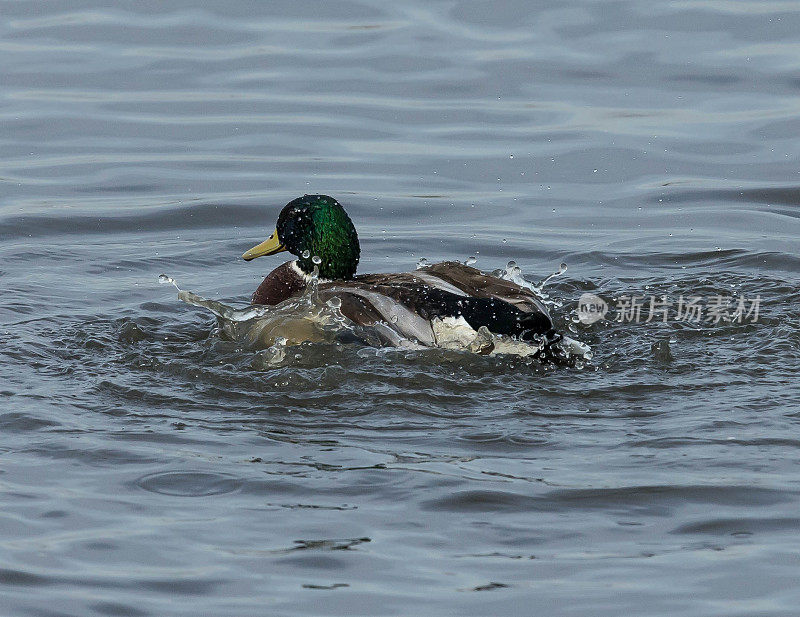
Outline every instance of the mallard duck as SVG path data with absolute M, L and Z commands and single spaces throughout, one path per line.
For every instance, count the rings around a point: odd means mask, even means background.
M 356 274 L 361 251 L 355 225 L 336 199 L 325 195 L 306 195 L 289 202 L 279 214 L 275 230 L 268 239 L 245 252 L 242 257 L 245 261 L 286 251 L 298 258 L 276 267 L 263 281 L 252 295 L 252 303 L 258 305 L 277 305 L 304 292 L 315 276 L 321 301 L 339 298 L 341 313 L 356 325 L 377 328 L 385 342 L 396 345 L 405 340 L 430 347 L 437 345 L 437 327 L 444 323 L 476 333 L 483 326 L 495 335 L 508 335 L 524 341 L 536 341 L 548 346 L 562 337 L 555 329 L 546 307 L 529 289 L 455 261 L 436 263 L 408 273 Z

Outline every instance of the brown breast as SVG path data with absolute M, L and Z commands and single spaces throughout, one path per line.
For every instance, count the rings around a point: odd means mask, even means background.
M 295 271 L 290 262 L 286 262 L 271 272 L 262 282 L 254 293 L 251 300 L 252 304 L 272 305 L 276 305 L 289 298 L 302 292 L 306 287 L 305 280 Z

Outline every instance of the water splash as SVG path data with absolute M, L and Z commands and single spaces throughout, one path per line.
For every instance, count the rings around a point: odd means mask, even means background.
M 522 276 L 522 271 L 515 260 L 510 260 L 507 264 L 505 270 L 496 270 L 496 276 L 505 280 L 507 280 L 538 294 L 538 290 Z
M 180 292 L 181 290 L 173 278 L 165 274 L 160 274 L 158 277 L 159 284 L 171 284 Z
M 178 293 L 178 299 L 188 304 L 208 309 L 219 318 L 235 323 L 246 322 L 269 314 L 269 308 L 261 305 L 253 305 L 240 309 L 229 306 L 219 301 L 204 298 L 190 291 L 182 290 Z
M 171 283 L 179 290 L 178 299 L 188 304 L 208 310 L 217 318 L 217 332 L 223 338 L 234 341 L 248 348 L 267 351 L 276 345 L 295 345 L 305 342 L 330 342 L 335 340 L 338 334 L 350 328 L 350 324 L 340 312 L 341 300 L 334 297 L 323 303 L 319 298 L 318 287 L 318 270 L 316 266 L 305 292 L 276 306 L 252 305 L 241 308 L 236 308 L 220 301 L 205 298 L 190 291 L 180 289 L 173 279 L 164 274 L 159 277 L 160 282 Z M 273 364 L 277 356 L 277 352 L 271 356 Z
M 547 345 L 543 338 L 532 341 L 522 341 L 508 336 L 496 335 L 483 326 L 476 331 L 462 318 L 434 318 L 430 323 L 433 335 L 431 340 L 415 340 L 403 334 L 407 329 L 407 317 L 401 317 L 402 311 L 389 311 L 386 322 L 378 322 L 369 326 L 356 326 L 341 313 L 342 301 L 334 287 L 326 286 L 324 295 L 320 293 L 319 269 L 316 264 L 304 292 L 276 306 L 253 305 L 241 308 L 232 307 L 220 301 L 208 299 L 186 290 L 182 290 L 172 278 L 164 274 L 159 277 L 159 282 L 172 284 L 178 291 L 178 299 L 188 304 L 208 310 L 217 318 L 217 335 L 257 351 L 252 366 L 262 369 L 279 366 L 288 358 L 286 347 L 303 343 L 315 343 L 357 339 L 368 345 L 413 350 L 425 349 L 425 345 L 483 355 L 513 355 L 532 358 L 540 354 Z M 587 346 L 566 337 L 558 344 L 561 358 L 590 359 L 591 353 Z M 521 268 L 511 260 L 504 271 L 495 272 L 501 278 L 512 281 L 536 293 L 536 289 L 522 277 Z M 566 270 L 563 263 L 562 268 L 543 282 Z M 353 293 L 343 288 L 341 293 Z
M 243 309 L 236 309 L 218 301 L 207 299 L 197 295 L 190 291 L 182 290 L 173 278 L 165 274 L 161 274 L 158 278 L 159 284 L 172 284 L 178 291 L 178 299 L 192 305 L 208 309 L 219 318 L 235 322 L 243 322 L 265 315 L 269 308 L 259 305 L 255 305 L 247 307 Z
M 563 306 L 563 302 L 552 300 L 544 290 L 545 285 L 555 277 L 563 274 L 567 269 L 567 264 L 562 262 L 559 267 L 559 270 L 546 277 L 538 285 L 531 282 L 524 278 L 522 274 L 522 270 L 515 260 L 510 260 L 507 264 L 505 269 L 496 269 L 491 274 L 497 277 L 514 283 L 532 292 L 544 302 L 552 308 L 559 308 Z
M 287 357 L 287 346 L 288 340 L 284 337 L 277 337 L 272 345 L 266 349 L 257 352 L 252 363 L 253 367 L 259 370 L 264 370 L 270 368 L 274 368 L 282 365 Z
M 553 273 L 542 280 L 538 287 L 539 290 L 541 291 L 548 282 L 555 277 L 562 275 L 563 273 L 567 271 L 568 267 L 566 263 L 562 262 L 559 267 L 559 270 Z
M 299 297 L 306 302 L 305 303 L 311 311 L 315 305 L 319 304 L 319 266 L 315 264 L 312 272 L 309 276 L 306 291 Z

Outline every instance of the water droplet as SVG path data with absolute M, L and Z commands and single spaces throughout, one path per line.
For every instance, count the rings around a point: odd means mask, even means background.
M 563 274 L 567 269 L 568 267 L 566 263 L 562 262 L 559 267 L 559 274 Z
M 391 316 L 391 322 L 395 324 L 398 322 L 398 316 L 395 314 Z
M 418 260 L 416 268 L 420 269 L 424 268 L 428 266 L 428 260 L 423 257 Z
M 312 257 L 312 262 L 317 265 L 319 265 L 322 263 L 322 259 L 318 256 L 316 255 Z
M 342 303 L 340 298 L 335 296 L 329 299 L 326 303 L 330 308 L 334 309 L 338 309 L 340 308 Z
M 510 159 L 513 159 L 514 157 L 513 153 L 512 155 L 511 153 L 509 156 Z
M 466 265 L 469 266 L 470 266 L 474 265 L 477 261 L 477 257 L 475 256 L 470 256 L 466 261 Z
M 304 250 L 301 254 L 301 255 L 303 259 L 307 259 L 309 258 L 311 254 L 309 250 Z
M 513 260 L 512 260 L 508 262 L 506 267 L 509 271 L 513 269 L 513 268 L 517 266 L 516 262 Z
M 505 238 L 503 238 L 502 241 L 503 244 L 506 244 L 507 243 L 507 239 Z

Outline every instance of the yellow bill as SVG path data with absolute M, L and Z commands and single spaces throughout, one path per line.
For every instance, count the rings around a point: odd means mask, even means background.
M 249 261 L 258 257 L 272 255 L 287 250 L 281 243 L 278 237 L 277 229 L 270 235 L 268 239 L 245 252 L 242 256 L 244 260 Z

